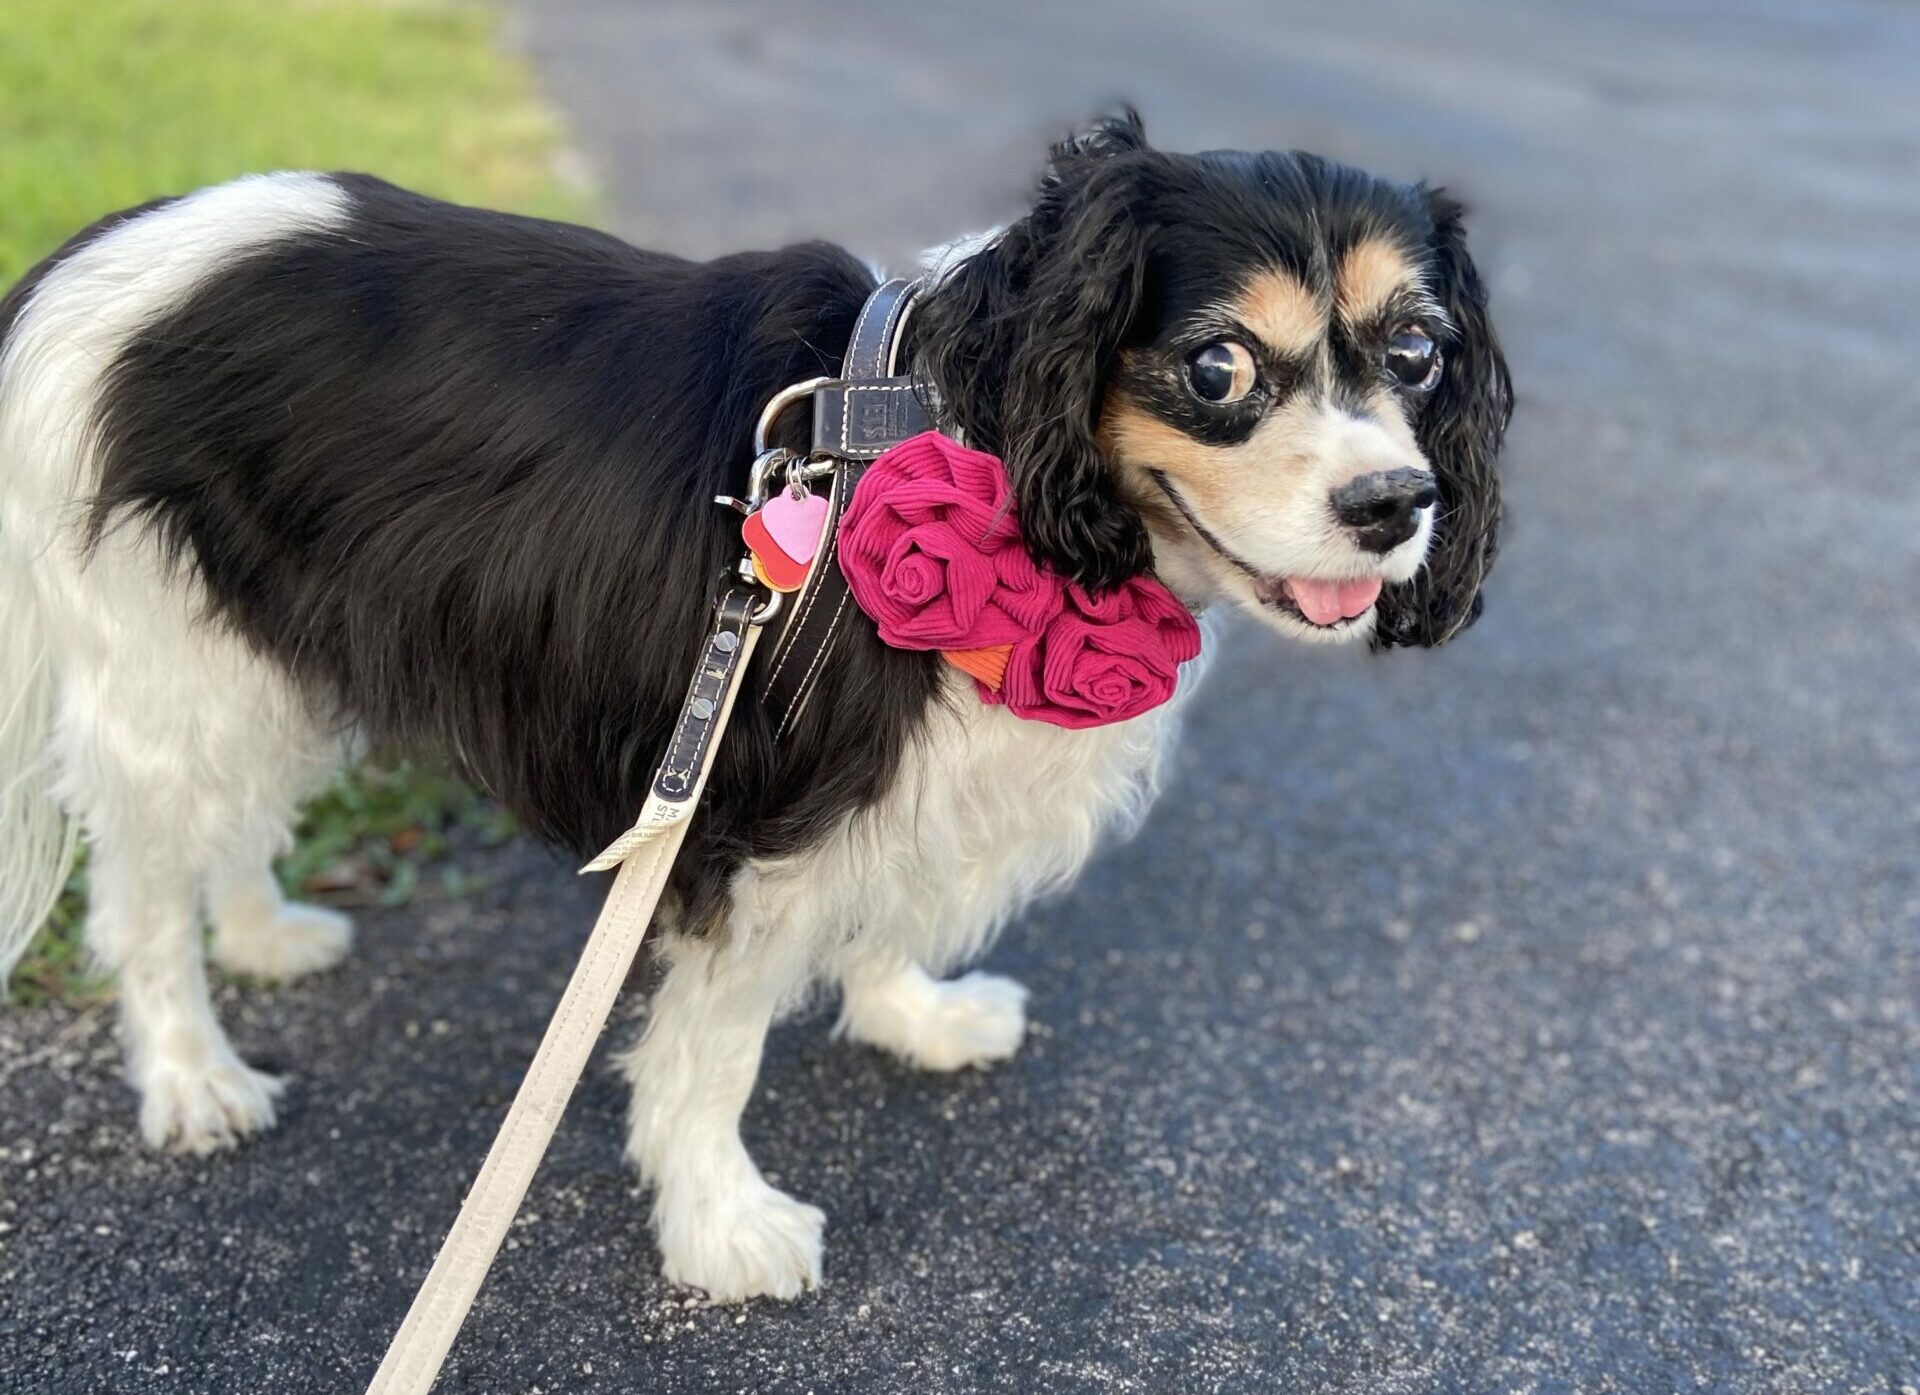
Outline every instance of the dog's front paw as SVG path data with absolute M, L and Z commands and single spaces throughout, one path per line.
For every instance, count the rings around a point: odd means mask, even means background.
M 270 918 L 262 922 L 224 925 L 217 928 L 211 945 L 214 961 L 230 972 L 256 978 L 285 982 L 335 967 L 345 958 L 352 944 L 352 922 L 348 916 L 329 909 L 290 903 L 279 906 Z
M 661 1194 L 656 1203 L 655 1216 L 664 1274 L 671 1281 L 703 1290 L 714 1302 L 735 1303 L 759 1296 L 790 1300 L 821 1283 L 824 1213 L 775 1189 L 757 1176 L 733 1187 L 697 1182 Z
M 227 1050 L 198 1065 L 161 1061 L 145 1072 L 139 1082 L 141 1094 L 140 1129 L 148 1144 L 177 1153 L 204 1155 L 237 1145 L 242 1139 L 274 1126 L 275 1116 L 274 1100 L 284 1087 L 277 1077 L 252 1069 Z
M 946 982 L 933 981 L 915 969 L 881 987 L 849 995 L 841 1026 L 848 1039 L 880 1047 L 927 1071 L 947 1072 L 988 1065 L 1014 1056 L 1025 1036 L 1028 989 L 1013 979 L 976 971 Z
M 924 1020 L 908 1057 L 925 1070 L 950 1071 L 992 1064 L 1013 1057 L 1025 1038 L 1028 989 L 1011 978 L 974 971 L 938 986 L 937 1006 Z

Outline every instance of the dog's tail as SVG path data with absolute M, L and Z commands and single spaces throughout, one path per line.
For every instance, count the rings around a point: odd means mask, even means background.
M 54 798 L 51 741 L 54 689 L 44 621 L 32 577 L 25 540 L 9 534 L 8 493 L 21 487 L 17 431 L 6 418 L 11 414 L 6 378 L 10 344 L 29 285 L 25 281 L 0 302 L 0 536 L 0 991 L 33 937 L 52 910 L 70 875 L 77 839 L 77 824 Z
M 6 680 L 0 687 L 0 987 L 4 984 L 32 938 L 49 915 L 68 878 L 76 846 L 77 826 L 53 797 L 50 743 L 53 697 L 50 668 L 37 601 L 20 559 L 7 556 L 0 540 L 0 673 Z

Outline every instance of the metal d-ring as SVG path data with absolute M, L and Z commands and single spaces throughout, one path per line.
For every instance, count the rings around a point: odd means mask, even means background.
M 835 380 L 831 377 L 823 375 L 792 385 L 777 392 L 765 405 L 758 420 L 754 438 L 754 452 L 757 458 L 769 450 L 768 441 L 773 426 L 785 409 L 804 398 L 811 396 L 817 389 Z
M 783 594 L 766 586 L 755 573 L 752 555 L 748 553 L 740 558 L 730 571 L 721 573 L 720 582 L 723 587 L 729 578 L 755 592 L 763 592 L 767 599 L 747 615 L 748 624 L 755 627 L 762 626 L 781 613 L 784 599 Z M 710 600 L 718 608 L 721 598 L 717 592 Z
M 782 607 L 784 598 L 781 592 L 769 590 L 767 602 L 763 606 L 748 615 L 748 624 L 754 627 L 763 626 L 778 615 Z

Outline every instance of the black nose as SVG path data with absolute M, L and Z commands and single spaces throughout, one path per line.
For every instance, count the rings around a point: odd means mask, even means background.
M 1356 477 L 1332 492 L 1330 499 L 1335 516 L 1352 532 L 1356 543 L 1364 550 L 1384 554 L 1411 538 L 1419 528 L 1418 511 L 1437 502 L 1437 493 L 1431 473 L 1415 468 L 1403 468 Z

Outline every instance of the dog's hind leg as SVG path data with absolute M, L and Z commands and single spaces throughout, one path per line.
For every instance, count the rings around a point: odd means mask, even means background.
M 794 951 L 763 936 L 743 953 L 725 942 L 680 937 L 662 942 L 671 967 L 652 1003 L 647 1030 L 621 1063 L 633 1088 L 628 1153 L 654 1188 L 653 1220 L 666 1278 L 702 1289 L 715 1300 L 729 1302 L 760 1296 L 792 1298 L 820 1282 L 824 1215 L 769 1185 L 740 1140 L 739 1122 L 756 1080 L 767 1027 L 804 981 L 804 965 L 789 957 Z
M 140 1131 L 151 1145 L 189 1153 L 212 1152 L 273 1124 L 279 1081 L 243 1063 L 220 1028 L 210 1000 L 201 948 L 198 871 L 175 840 L 149 823 L 150 810 L 127 807 L 124 818 L 104 817 L 97 807 L 86 820 L 91 850 L 87 943 L 94 956 L 117 980 L 130 1081 L 140 1095 Z
M 273 1123 L 276 1082 L 245 1065 L 222 1032 L 210 1000 L 203 949 L 203 909 L 218 886 L 226 950 L 249 941 L 234 932 L 281 913 L 256 880 L 251 903 L 239 891 L 234 868 L 258 879 L 283 841 L 299 794 L 343 751 L 340 739 L 317 722 L 295 684 L 236 637 L 204 622 L 190 591 L 143 561 L 147 544 L 130 529 L 105 539 L 87 576 L 92 593 L 71 586 L 48 632 L 56 638 L 57 699 L 52 743 L 60 798 L 78 816 L 90 853 L 87 946 L 117 980 L 130 1079 L 141 1097 L 141 1132 L 153 1145 L 198 1154 L 225 1147 Z M 107 603 L 82 604 L 104 593 Z
M 936 980 L 917 964 L 881 956 L 858 961 L 842 972 L 843 1007 L 834 1031 L 846 1039 L 878 1047 L 925 1071 L 948 1071 L 985 1066 L 1014 1056 L 1025 1036 L 1028 989 L 1010 978 L 974 971 L 946 981 Z
M 284 905 L 270 885 L 266 862 L 282 838 L 301 782 L 295 777 L 299 746 L 270 724 L 252 725 L 256 704 L 229 692 L 205 699 L 198 722 L 179 710 L 176 723 L 149 724 L 134 717 L 125 703 L 73 703 L 58 743 L 67 798 L 80 815 L 91 856 L 86 944 L 117 980 L 129 1075 L 139 1095 L 141 1133 L 152 1145 L 197 1154 L 227 1147 L 273 1123 L 278 1081 L 245 1065 L 221 1030 L 210 999 L 203 952 L 202 910 L 217 887 L 215 953 L 227 967 L 274 976 L 319 967 L 344 953 L 346 930 L 325 914 Z

